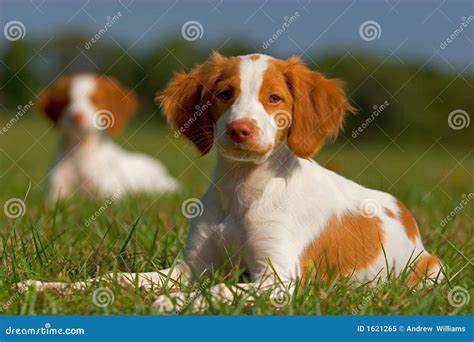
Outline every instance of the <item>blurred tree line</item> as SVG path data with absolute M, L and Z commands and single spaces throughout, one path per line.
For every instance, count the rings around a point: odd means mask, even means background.
M 474 80 L 473 75 L 450 73 L 426 66 L 420 69 L 422 63 L 411 63 L 394 59 L 383 62 L 381 58 L 365 54 L 348 55 L 343 52 L 334 52 L 323 57 L 304 58 L 310 67 L 323 72 L 326 76 L 344 79 L 351 103 L 359 110 L 356 115 L 347 118 L 343 134 L 349 139 L 368 139 L 394 137 L 408 127 L 403 133 L 403 139 L 410 138 L 417 141 L 441 137 L 445 144 L 472 144 L 472 127 L 454 131 L 448 124 L 448 116 L 453 110 L 461 109 L 472 115 L 474 105 L 472 87 Z M 110 75 L 122 82 L 137 93 L 141 101 L 140 115 L 149 116 L 153 113 L 157 120 L 163 120 L 153 99 L 157 90 L 162 89 L 175 71 L 189 70 L 196 64 L 205 61 L 209 56 L 213 47 L 194 42 L 188 42 L 183 39 L 173 39 L 158 43 L 145 51 L 127 50 L 116 43 L 107 43 L 105 38 L 86 48 L 85 42 L 90 38 L 90 34 L 66 33 L 42 46 L 45 42 L 32 42 L 25 39 L 10 43 L 0 54 L 0 115 L 4 116 L 7 109 L 13 112 L 20 106 L 35 98 L 39 91 L 59 75 L 80 72 L 91 72 Z M 238 55 L 256 52 L 251 43 L 231 43 L 218 50 L 222 55 Z

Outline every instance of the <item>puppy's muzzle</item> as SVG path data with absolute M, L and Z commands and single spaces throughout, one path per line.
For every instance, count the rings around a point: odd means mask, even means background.
M 231 140 L 237 143 L 245 142 L 250 139 L 255 135 L 256 129 L 255 124 L 251 120 L 247 119 L 240 119 L 231 123 L 227 126 L 226 133 Z

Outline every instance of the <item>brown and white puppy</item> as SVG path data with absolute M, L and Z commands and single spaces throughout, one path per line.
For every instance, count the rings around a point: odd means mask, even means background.
M 40 108 L 54 123 L 60 131 L 60 139 L 58 155 L 50 173 L 46 199 L 53 201 L 76 193 L 88 196 L 101 195 L 118 197 L 130 192 L 172 192 L 178 189 L 178 183 L 167 172 L 161 163 L 143 154 L 129 152 L 122 149 L 109 138 L 107 133 L 118 134 L 135 111 L 137 106 L 136 95 L 112 78 L 88 74 L 61 77 L 50 87 L 42 91 L 38 100 Z
M 295 281 L 321 272 L 324 277 L 330 273 L 350 277 L 355 284 L 373 282 L 406 273 L 408 286 L 435 282 L 443 278 L 441 261 L 424 249 L 416 222 L 406 207 L 391 194 L 366 188 L 322 167 L 310 159 L 329 138 L 336 135 L 341 126 L 345 111 L 351 109 L 339 81 L 326 78 L 318 72 L 310 70 L 298 57 L 282 60 L 259 54 L 226 58 L 215 53 L 211 60 L 186 73 L 176 75 L 159 97 L 168 120 L 182 132 L 205 155 L 215 142 L 218 153 L 212 183 L 200 203 L 201 210 L 191 221 L 183 261 L 175 267 L 156 272 L 117 275 L 120 282 L 146 287 L 175 286 L 177 282 L 211 274 L 214 270 L 238 264 L 249 272 L 251 282 L 233 286 L 215 285 L 209 290 L 215 299 L 231 303 L 237 296 L 246 300 L 278 284 L 291 291 Z M 188 297 L 180 291 L 158 297 L 153 307 L 162 311 L 177 310 L 188 304 L 200 310 L 208 305 L 207 298 L 198 291 Z M 91 283 L 86 281 L 72 284 L 31 282 L 38 288 L 83 288 Z M 113 274 L 101 278 L 110 279 Z M 277 295 L 283 290 L 277 287 Z
M 184 274 L 203 275 L 228 264 L 234 265 L 240 261 L 250 274 L 252 284 L 240 284 L 232 289 L 217 284 L 212 290 L 219 298 L 230 301 L 245 288 L 255 293 L 265 284 L 281 281 L 287 284 L 314 274 L 315 269 L 324 274 L 330 272 L 350 277 L 357 284 L 387 279 L 388 275 L 397 276 L 407 270 L 407 283 L 414 287 L 421 280 L 432 283 L 443 278 L 440 260 L 425 251 L 416 222 L 406 207 L 391 194 L 366 188 L 322 167 L 310 159 L 326 141 L 337 134 L 343 122 L 344 112 L 353 110 L 346 98 L 340 81 L 326 78 L 320 73 L 309 69 L 298 56 L 282 60 L 259 54 L 226 58 L 216 53 L 211 60 L 188 73 L 176 75 L 159 98 L 169 122 L 178 127 L 188 123 L 184 134 L 205 155 L 215 143 L 218 155 L 211 185 L 202 199 L 203 214 L 190 220 L 190 229 L 181 270 Z M 161 310 L 175 309 L 186 302 L 182 293 L 172 293 L 170 297 L 161 296 L 154 305 Z M 195 118 L 192 108 L 205 105 L 207 110 Z M 196 294 L 196 307 L 205 306 L 205 299 Z

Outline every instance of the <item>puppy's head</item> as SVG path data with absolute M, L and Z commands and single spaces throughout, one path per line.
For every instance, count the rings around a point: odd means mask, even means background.
M 116 134 L 120 132 L 128 120 L 136 110 L 137 102 L 135 95 L 112 78 L 89 75 L 62 76 L 51 86 L 42 91 L 38 99 L 39 108 L 65 133 L 69 135 L 81 136 L 106 130 L 111 133 Z
M 203 154 L 207 153 L 215 141 L 219 153 L 229 159 L 240 161 L 250 161 L 258 163 L 265 161 L 279 144 L 284 143 L 300 158 L 309 158 L 318 150 L 329 137 L 336 135 L 342 123 L 344 111 L 352 109 L 346 100 L 340 81 L 326 79 L 320 73 L 309 70 L 298 57 L 293 57 L 285 61 L 258 54 L 227 58 L 215 53 L 210 61 L 197 67 L 188 74 L 178 74 L 168 85 L 162 94 L 158 96 L 168 120 L 193 142 Z

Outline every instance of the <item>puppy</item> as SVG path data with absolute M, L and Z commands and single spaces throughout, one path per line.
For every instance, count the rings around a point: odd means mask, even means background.
M 58 128 L 60 133 L 58 154 L 48 178 L 47 201 L 52 202 L 60 198 L 64 198 L 76 193 L 88 196 L 98 195 L 120 197 L 127 193 L 146 192 L 173 192 L 179 189 L 179 183 L 170 176 L 163 165 L 159 162 L 143 154 L 125 151 L 111 140 L 106 133 L 118 134 L 136 110 L 137 102 L 135 95 L 112 78 L 87 74 L 62 77 L 50 87 L 42 91 L 38 100 L 39 106 Z
M 408 286 L 435 282 L 443 278 L 441 261 L 426 251 L 422 243 L 416 222 L 406 207 L 392 195 L 363 187 L 322 167 L 310 159 L 329 138 L 336 135 L 342 124 L 344 112 L 351 109 L 339 81 L 325 78 L 322 74 L 308 69 L 298 57 L 282 60 L 259 54 L 227 58 L 215 53 L 211 60 L 197 67 L 189 73 L 176 75 L 159 97 L 166 117 L 205 155 L 215 143 L 218 154 L 211 186 L 201 200 L 203 211 L 191 221 L 183 261 L 174 267 L 158 272 L 118 275 L 118 282 L 151 288 L 165 286 L 172 288 L 178 283 L 238 264 L 247 270 L 252 282 L 228 286 L 221 283 L 210 288 L 212 299 L 231 303 L 238 295 L 243 301 L 270 291 L 292 291 L 297 280 L 314 277 L 318 271 L 324 277 L 333 274 L 349 277 L 357 284 L 382 280 L 405 273 Z M 152 307 L 161 311 L 178 310 L 187 305 L 201 310 L 210 303 L 199 291 L 190 295 L 191 301 L 180 291 L 157 297 Z M 39 288 L 83 288 L 98 279 L 111 279 L 113 274 L 73 284 L 29 282 Z M 196 115 L 197 105 L 201 109 Z

